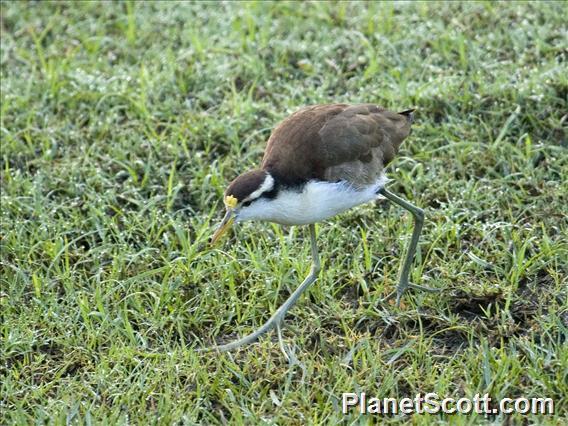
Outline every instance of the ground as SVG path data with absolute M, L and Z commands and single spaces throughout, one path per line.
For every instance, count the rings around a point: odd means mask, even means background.
M 341 393 L 365 391 L 369 395 L 400 398 L 428 392 L 457 397 L 488 393 L 492 398 L 549 397 L 555 400 L 556 414 L 506 417 L 440 415 L 388 416 L 382 420 L 397 423 L 525 421 L 560 425 L 567 417 L 567 231 L 567 5 L 561 2 L 371 3 L 95 3 L 2 2 L 1 71 L 1 202 L 2 424 L 48 423 L 242 423 L 307 424 L 357 421 L 358 413 L 341 414 Z M 323 270 L 318 280 L 287 317 L 283 340 L 293 349 L 299 364 L 288 364 L 273 333 L 234 354 L 199 354 L 194 348 L 244 335 L 262 324 L 310 270 L 307 230 L 259 223 L 241 225 L 223 245 L 211 250 L 206 243 L 223 212 L 222 193 L 229 180 L 258 164 L 271 128 L 302 105 L 331 102 L 373 102 L 394 110 L 418 108 L 413 132 L 388 170 L 391 189 L 426 210 L 426 222 L 411 279 L 444 290 L 439 294 L 407 294 L 400 309 L 379 300 L 393 288 L 412 226 L 410 214 L 383 201 L 362 206 L 317 226 Z

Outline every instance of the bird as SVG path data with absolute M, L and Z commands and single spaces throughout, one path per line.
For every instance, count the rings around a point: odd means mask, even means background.
M 410 283 L 409 274 L 424 220 L 424 211 L 387 189 L 386 166 L 394 159 L 403 141 L 410 135 L 415 109 L 410 109 L 395 113 L 374 104 L 354 104 L 337 103 L 305 106 L 286 118 L 276 126 L 269 137 L 260 167 L 237 176 L 226 188 L 223 199 L 226 211 L 210 242 L 215 245 L 234 223 L 255 220 L 287 225 L 307 225 L 309 229 L 312 263 L 309 275 L 263 325 L 252 333 L 232 342 L 207 348 L 207 350 L 230 351 L 254 342 L 261 336 L 276 327 L 280 336 L 280 328 L 285 316 L 305 290 L 317 279 L 321 266 L 317 244 L 315 224 L 362 204 L 381 198 L 385 198 L 410 212 L 414 219 L 414 228 L 401 269 L 397 289 L 384 299 L 389 300 L 396 295 L 396 305 L 400 306 L 401 297 L 409 288 L 433 293 L 440 290 Z

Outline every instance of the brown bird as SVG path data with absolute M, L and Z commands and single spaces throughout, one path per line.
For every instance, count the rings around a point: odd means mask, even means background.
M 404 292 L 409 288 L 433 292 L 437 290 L 409 283 L 409 272 L 423 224 L 424 215 L 422 210 L 397 196 L 386 189 L 385 166 L 392 161 L 404 139 L 409 135 L 413 118 L 413 109 L 395 113 L 372 104 L 351 105 L 345 104 L 331 104 L 305 107 L 284 120 L 274 130 L 269 139 L 260 169 L 244 173 L 231 182 L 225 193 L 226 214 L 212 238 L 212 244 L 218 241 L 234 222 L 253 220 L 273 222 L 286 225 L 309 225 L 312 257 L 311 272 L 289 298 L 262 327 L 251 334 L 229 344 L 207 348 L 213 350 L 228 351 L 252 342 L 273 327 L 277 327 L 280 335 L 280 325 L 285 315 L 305 290 L 315 281 L 320 270 L 320 265 L 314 224 L 356 206 L 376 199 L 381 195 L 411 212 L 415 223 L 411 240 L 401 271 L 397 289 L 386 300 L 396 294 L 397 307 Z

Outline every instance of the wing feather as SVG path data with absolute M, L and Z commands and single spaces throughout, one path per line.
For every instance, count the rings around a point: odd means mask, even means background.
M 353 105 L 337 104 L 306 107 L 293 114 L 277 126 L 269 139 L 261 167 L 278 176 L 283 181 L 291 184 L 309 179 L 325 179 L 326 171 L 337 165 L 358 161 L 370 164 L 371 159 L 380 157 L 380 164 L 373 162 L 372 167 L 383 167 L 394 158 L 402 142 L 410 133 L 410 121 L 407 116 L 388 111 L 371 104 Z

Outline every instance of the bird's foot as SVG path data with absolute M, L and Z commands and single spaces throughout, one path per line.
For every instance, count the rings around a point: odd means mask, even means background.
M 395 290 L 382 299 L 382 303 L 392 300 L 396 295 L 396 306 L 400 308 L 401 299 L 404 293 L 409 289 L 419 290 L 430 293 L 436 293 L 442 291 L 439 289 L 419 285 L 408 282 L 401 281 Z
M 283 354 L 288 362 L 290 367 L 298 366 L 302 371 L 302 384 L 306 374 L 306 367 L 303 363 L 299 361 L 295 354 L 295 350 L 296 346 L 290 346 L 286 345 L 283 339 L 282 334 L 281 327 L 281 323 L 278 323 L 276 326 L 280 349 Z

